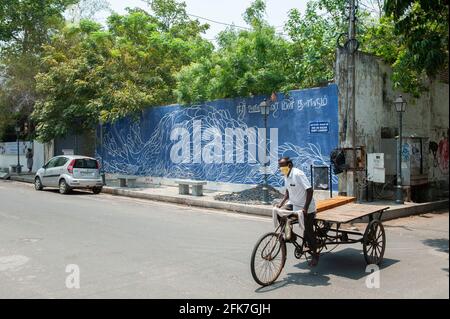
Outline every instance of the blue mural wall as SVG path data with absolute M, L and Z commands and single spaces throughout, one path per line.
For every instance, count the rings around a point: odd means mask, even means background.
M 260 184 L 264 177 L 264 162 L 267 162 L 268 181 L 273 186 L 283 186 L 283 178 L 277 170 L 277 159 L 282 156 L 290 156 L 296 165 L 310 176 L 310 165 L 329 165 L 329 156 L 332 149 L 338 146 L 338 117 L 337 86 L 333 84 L 326 87 L 292 91 L 286 96 L 281 93 L 277 93 L 277 101 L 270 104 L 270 114 L 267 119 L 268 137 L 265 136 L 264 121 L 258 105 L 264 100 L 265 96 L 217 100 L 200 105 L 186 106 L 176 105 L 146 108 L 138 119 L 125 118 L 115 123 L 103 126 L 103 143 L 97 145 L 97 157 L 103 157 L 103 167 L 107 173 L 113 173 L 174 178 L 188 178 L 212 181 L 248 184 Z M 334 175 L 333 180 L 336 190 L 337 179 Z M 99 128 L 96 137 L 100 137 Z M 268 145 L 266 151 L 265 144 L 266 140 Z

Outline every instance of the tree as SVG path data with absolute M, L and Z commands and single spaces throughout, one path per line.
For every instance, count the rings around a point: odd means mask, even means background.
M 6 131 L 12 131 L 16 121 L 22 122 L 26 120 L 33 108 L 36 97 L 34 77 L 39 69 L 39 57 L 42 52 L 42 45 L 48 42 L 50 38 L 64 23 L 62 13 L 68 5 L 74 3 L 76 0 L 1 0 L 0 5 L 0 79 L 2 83 L 0 87 L 0 136 L 4 136 Z
M 266 12 L 266 5 L 264 0 L 254 0 L 251 4 L 246 10 L 243 16 L 245 22 L 249 25 L 256 29 L 261 26 L 265 24 L 266 24 L 264 19 Z
M 194 30 L 187 30 L 183 32 L 173 31 L 178 25 L 171 25 L 168 30 L 162 31 L 158 19 L 141 9 L 132 9 L 125 15 L 112 14 L 108 19 L 107 28 L 102 28 L 99 24 L 83 19 L 79 25 L 69 25 L 53 38 L 51 44 L 45 46 L 45 53 L 42 59 L 45 69 L 36 76 L 37 86 L 40 96 L 33 113 L 39 140 L 46 141 L 73 131 L 91 129 L 99 122 L 113 122 L 127 115 L 137 115 L 144 107 L 162 105 L 175 102 L 173 90 L 175 83 L 174 75 L 179 69 L 213 50 L 211 44 L 200 37 L 198 30 L 202 29 L 198 22 L 188 23 L 184 26 L 192 25 Z
M 149 5 L 153 12 L 153 16 L 155 17 L 155 21 L 157 22 L 161 29 L 166 31 L 173 27 L 174 25 L 178 24 L 182 24 L 189 20 L 186 11 L 186 4 L 183 2 L 178 2 L 174 0 L 146 0 L 147 4 Z
M 289 83 L 288 88 L 290 89 L 316 86 L 321 83 L 325 83 L 333 78 L 333 65 L 335 57 L 336 39 L 339 34 L 335 20 L 319 15 L 319 2 L 315 1 L 309 1 L 305 12 L 303 15 L 296 9 L 289 10 L 288 20 L 285 27 L 292 41 L 290 48 L 290 62 Z
M 200 24 L 198 20 L 194 20 L 190 19 L 186 11 L 186 4 L 183 2 L 179 2 L 175 0 L 144 0 L 150 7 L 152 11 L 152 21 L 157 25 L 160 32 L 165 32 L 175 37 L 179 37 L 183 38 L 195 36 L 204 32 L 209 28 L 209 24 Z
M 402 48 L 399 37 L 394 34 L 394 22 L 392 17 L 383 15 L 382 17 L 374 21 L 366 27 L 366 32 L 360 36 L 361 50 L 375 55 L 383 59 L 388 64 L 392 66 L 397 60 Z
M 348 32 L 348 0 L 310 0 L 303 15 L 296 9 L 289 10 L 289 18 L 285 27 L 292 41 L 290 58 L 292 70 L 290 73 L 289 88 L 301 88 L 319 86 L 328 83 L 334 79 L 334 68 L 336 48 L 340 38 L 346 39 Z M 356 15 L 357 19 L 357 37 L 361 44 L 362 48 L 364 45 L 364 37 L 368 27 L 373 22 L 370 12 L 363 7 L 359 7 Z
M 342 0 L 312 0 L 308 2 L 306 11 L 303 15 L 296 9 L 290 10 L 285 28 L 291 39 L 286 40 L 271 27 L 265 20 L 265 2 L 261 0 L 255 0 L 244 14 L 244 18 L 251 30 L 238 30 L 231 28 L 219 34 L 217 40 L 219 48 L 208 57 L 182 68 L 177 77 L 178 81 L 176 91 L 179 102 L 188 104 L 205 100 L 262 94 L 269 94 L 274 91 L 280 90 L 284 91 L 323 85 L 333 79 L 336 44 L 337 37 L 348 28 L 342 15 L 345 9 L 346 1 Z M 358 16 L 361 21 L 366 22 L 368 15 L 363 9 Z
M 109 2 L 106 0 L 79 0 L 78 2 L 71 5 L 67 7 L 65 14 L 66 16 L 66 20 L 72 23 L 77 23 L 84 19 L 93 20 L 96 14 L 103 11 L 109 11 L 111 10 Z
M 244 20 L 250 24 L 251 30 L 237 30 L 233 28 L 229 28 L 218 35 L 218 49 L 209 55 L 182 68 L 177 76 L 177 86 L 175 90 L 179 102 L 187 104 L 214 99 L 261 94 L 267 94 L 280 89 L 287 83 L 286 66 L 285 59 L 288 55 L 288 44 L 264 19 L 265 5 L 264 1 L 257 0 L 247 9 L 244 15 Z
M 78 1 L 75 0 L 2 0 L 0 7 L 0 41 L 2 41 L 2 48 L 10 47 L 21 52 L 35 52 L 40 51 L 40 46 L 48 41 L 51 33 L 59 28 L 64 21 L 62 13 L 69 5 Z
M 385 13 L 392 18 L 394 35 L 399 38 L 399 42 L 401 46 L 397 58 L 393 64 L 393 78 L 395 87 L 401 88 L 417 97 L 426 87 L 424 84 L 424 78 L 433 79 L 440 71 L 448 70 L 448 21 L 449 15 L 448 1 L 444 0 L 426 1 L 428 0 L 386 0 L 385 5 Z

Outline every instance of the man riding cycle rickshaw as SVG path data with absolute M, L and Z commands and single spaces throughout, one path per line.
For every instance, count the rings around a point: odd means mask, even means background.
M 316 214 L 316 205 L 313 196 L 313 189 L 308 179 L 303 171 L 293 166 L 292 160 L 288 157 L 284 157 L 279 160 L 278 164 L 281 172 L 284 176 L 285 186 L 286 189 L 284 197 L 278 205 L 277 203 L 277 208 L 282 208 L 288 199 L 292 206 L 293 211 L 291 216 L 297 217 L 299 228 L 299 235 L 303 236 L 309 247 L 312 258 L 309 264 L 311 267 L 317 266 L 319 258 L 314 230 L 314 221 Z M 278 214 L 278 210 L 273 211 L 274 216 L 273 217 L 276 228 L 281 218 Z M 290 239 L 295 241 L 295 238 Z

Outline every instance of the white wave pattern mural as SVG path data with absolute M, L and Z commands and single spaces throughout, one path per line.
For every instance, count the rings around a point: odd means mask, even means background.
M 248 184 L 261 184 L 264 178 L 260 157 L 254 151 L 261 152 L 262 143 L 259 134 L 263 130 L 255 126 L 247 126 L 242 117 L 233 117 L 229 110 L 207 105 L 188 107 L 178 107 L 165 114 L 155 127 L 146 127 L 148 122 L 141 119 L 137 121 L 127 119 L 106 127 L 103 142 L 103 149 L 98 151 L 99 159 L 103 153 L 103 163 L 105 172 L 144 176 L 154 176 L 172 178 L 189 178 L 220 182 L 226 182 Z M 301 168 L 309 177 L 310 173 L 310 165 L 320 166 L 329 164 L 329 149 L 325 155 L 318 144 L 308 143 L 304 145 L 297 145 L 288 142 L 278 145 L 278 136 L 268 136 L 270 156 L 268 181 L 273 186 L 283 186 L 283 179 L 277 170 L 277 158 L 288 155 L 294 162 L 296 167 Z M 205 140 L 203 134 L 201 138 L 200 147 L 193 133 L 195 129 L 194 123 L 201 123 L 201 132 L 221 140 L 219 152 L 215 154 L 217 161 L 208 163 L 202 160 L 200 163 L 194 159 L 203 158 L 202 154 L 198 154 L 210 140 Z M 180 163 L 174 163 L 170 156 L 172 148 L 177 141 L 171 140 L 171 134 L 175 128 L 189 133 L 184 146 L 190 151 L 188 159 Z M 249 134 L 243 143 L 233 143 L 233 162 L 225 162 L 224 151 L 227 147 L 224 136 L 227 128 L 235 132 L 258 132 L 258 138 L 252 138 Z M 238 161 L 239 154 L 243 154 L 243 160 Z M 333 176 L 333 182 L 337 184 L 337 177 Z M 147 138 L 148 132 L 153 132 Z

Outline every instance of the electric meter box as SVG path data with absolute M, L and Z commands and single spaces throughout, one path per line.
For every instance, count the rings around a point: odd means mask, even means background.
M 377 183 L 385 183 L 385 172 L 384 157 L 384 153 L 368 153 L 367 156 L 367 177 L 368 181 L 371 181 Z

